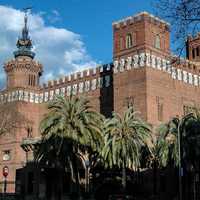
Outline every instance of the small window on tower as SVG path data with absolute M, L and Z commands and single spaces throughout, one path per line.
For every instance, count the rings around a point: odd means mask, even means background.
M 155 48 L 160 49 L 161 47 L 161 43 L 160 36 L 158 35 L 156 35 L 154 43 L 155 42 L 155 44 L 154 44 Z
M 199 47 L 197 47 L 196 50 L 196 55 L 199 56 Z
M 120 50 L 122 50 L 124 48 L 123 37 L 120 37 Z
M 195 57 L 195 49 L 192 49 L 192 56 L 194 60 Z
M 159 97 L 156 97 L 157 107 L 157 113 L 158 119 L 159 121 L 163 121 L 163 98 Z
M 132 36 L 129 32 L 129 34 L 127 34 L 126 39 L 126 48 L 131 48 L 133 44 L 132 41 Z

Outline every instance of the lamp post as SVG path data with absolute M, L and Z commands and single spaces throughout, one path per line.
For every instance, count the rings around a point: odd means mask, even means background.
M 3 169 L 4 183 L 4 194 L 6 194 L 7 186 L 7 178 L 9 171 L 9 170 L 8 166 L 4 166 Z
M 178 157 L 179 161 L 178 162 L 179 176 L 179 200 L 182 200 L 182 178 L 183 172 L 181 162 L 181 141 L 180 126 L 180 122 L 179 120 L 178 129 Z
M 85 173 L 86 187 L 85 189 L 86 193 L 89 193 L 89 183 L 90 185 L 89 180 L 89 173 L 90 169 L 89 165 L 90 165 L 89 159 L 85 159 L 87 160 L 84 160 L 85 164 Z

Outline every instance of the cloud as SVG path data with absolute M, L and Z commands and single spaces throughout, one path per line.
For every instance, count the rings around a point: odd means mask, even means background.
M 43 64 L 44 68 L 43 81 L 45 81 L 65 75 L 72 72 L 82 70 L 82 69 L 96 66 L 97 63 L 91 57 L 88 53 L 84 43 L 80 35 L 76 33 L 70 31 L 64 28 L 58 28 L 54 26 L 46 25 L 42 13 L 34 13 L 29 16 L 28 20 L 28 24 L 30 31 L 30 36 L 33 42 L 34 50 L 36 54 L 36 59 Z M 9 59 L 13 57 L 12 53 L 16 48 L 16 42 L 18 37 L 20 36 L 23 25 L 23 20 L 24 14 L 20 11 L 13 8 L 0 5 L 0 11 L 1 15 L 0 20 L 0 62 L 2 63 Z M 5 75 L 3 75 L 3 69 L 0 69 L 0 85 L 2 85 L 2 81 L 5 80 Z M 55 10 L 51 13 L 59 18 L 60 14 Z

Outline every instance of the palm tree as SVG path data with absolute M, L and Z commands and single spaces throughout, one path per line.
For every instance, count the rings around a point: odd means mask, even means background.
M 122 169 L 122 185 L 125 192 L 126 186 L 126 168 L 130 168 L 135 169 L 139 167 L 140 163 L 140 151 L 142 146 L 145 145 L 147 139 L 149 135 L 150 129 L 148 125 L 137 116 L 138 113 L 134 111 L 133 107 L 130 107 L 124 112 L 123 117 L 116 113 L 113 113 L 113 118 L 105 120 L 105 144 L 102 150 L 102 157 L 104 158 L 106 166 L 112 168 L 114 165 Z
M 165 156 L 164 157 L 160 157 L 158 161 L 162 163 L 164 160 L 162 167 L 164 167 L 168 164 L 172 163 L 179 168 L 179 191 L 180 199 L 182 199 L 182 166 L 183 162 L 187 163 L 188 161 L 188 150 L 189 152 L 192 146 L 189 143 L 191 135 L 189 132 L 191 132 L 191 126 L 189 129 L 189 124 L 190 126 L 193 121 L 194 123 L 194 117 L 193 113 L 189 113 L 181 118 L 176 117 L 172 119 L 167 123 L 163 125 L 162 126 L 159 130 L 160 135 L 164 134 L 163 142 L 164 140 L 163 147 L 165 148 L 160 148 L 159 150 L 161 155 Z M 161 140 L 161 145 L 162 143 L 162 138 Z
M 50 159 L 50 155 L 55 155 L 51 152 L 56 152 L 55 156 L 60 157 L 64 165 L 66 165 L 70 167 L 72 179 L 78 188 L 79 183 L 78 162 L 80 151 L 83 150 L 83 154 L 86 149 L 93 152 L 98 152 L 103 143 L 102 131 L 103 117 L 97 112 L 92 110 L 89 105 L 89 101 L 83 98 L 71 96 L 67 99 L 61 96 L 57 96 L 48 106 L 49 111 L 41 122 L 40 127 L 42 137 L 42 141 L 40 146 L 36 152 L 36 161 L 46 160 Z
M 154 195 L 158 194 L 157 193 L 157 174 L 158 168 L 161 168 L 166 167 L 167 163 L 168 164 L 169 151 L 168 139 L 168 134 L 169 124 L 162 124 L 156 129 L 156 133 L 158 134 L 152 134 L 151 141 L 148 145 L 144 147 L 142 152 L 143 154 L 143 156 L 142 161 L 145 162 L 144 165 L 146 167 L 152 168 L 153 170 L 153 187 Z

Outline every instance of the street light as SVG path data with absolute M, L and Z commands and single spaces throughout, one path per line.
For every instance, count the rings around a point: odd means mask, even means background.
M 182 178 L 183 172 L 181 162 L 181 141 L 180 128 L 180 124 L 181 124 L 179 120 L 178 127 L 178 156 L 179 162 L 178 160 L 179 175 L 179 200 L 182 200 Z
M 88 192 L 89 194 L 89 183 L 90 185 L 89 180 L 89 175 L 90 167 L 89 169 L 90 164 L 89 159 L 85 159 L 87 160 L 84 160 L 85 164 L 85 172 L 86 186 L 86 190 L 85 188 L 87 194 Z

